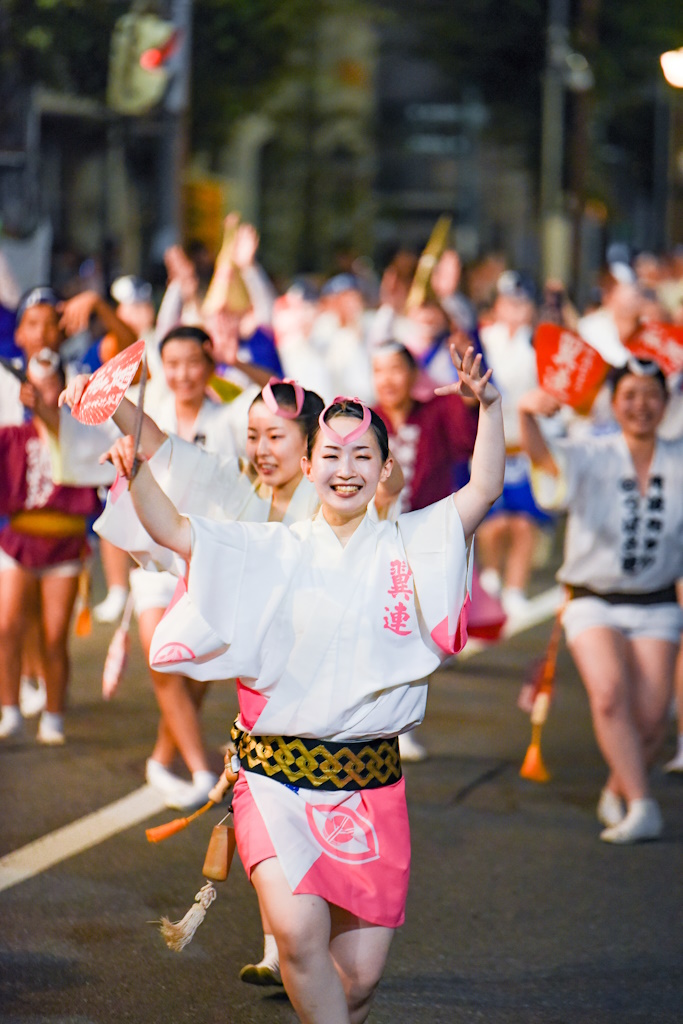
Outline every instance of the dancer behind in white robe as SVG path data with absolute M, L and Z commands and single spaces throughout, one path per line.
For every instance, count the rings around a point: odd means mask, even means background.
M 620 430 L 616 435 L 560 440 L 549 450 L 536 418 L 557 412 L 557 402 L 538 388 L 520 400 L 521 441 L 534 466 L 544 474 L 551 493 L 537 495 L 546 505 L 569 510 L 564 561 L 557 578 L 568 586 L 570 598 L 563 620 L 568 645 L 587 690 L 597 742 L 610 771 L 597 807 L 597 817 L 604 826 L 600 839 L 611 843 L 626 844 L 659 837 L 663 826 L 659 806 L 650 793 L 647 772 L 662 744 L 671 696 L 683 614 L 676 600 L 675 582 L 683 573 L 683 439 L 666 441 L 656 435 L 668 401 L 664 376 L 655 364 L 631 360 L 614 374 L 612 412 Z
M 465 393 L 480 400 L 480 419 L 469 484 L 429 508 L 381 522 L 365 514 L 379 482 L 391 474 L 386 428 L 380 419 L 355 400 L 340 400 L 325 409 L 302 467 L 320 497 L 321 509 L 314 519 L 291 527 L 277 524 L 218 523 L 179 514 L 143 464 L 130 489 L 139 517 L 153 538 L 190 562 L 187 589 L 156 630 L 150 658 L 155 668 L 190 671 L 198 677 L 240 675 L 252 698 L 241 702 L 241 727 L 268 737 L 264 742 L 243 732 L 237 735 L 242 765 L 234 795 L 238 850 L 272 925 L 280 951 L 282 978 L 296 1012 L 308 1024 L 359 1024 L 366 1019 L 384 967 L 393 931 L 404 919 L 409 863 L 409 839 L 405 798 L 396 735 L 422 720 L 426 704 L 426 677 L 463 643 L 467 541 L 503 487 L 504 449 L 500 397 L 468 349 L 456 383 L 439 390 L 443 393 Z M 131 473 L 133 438 L 119 440 L 110 454 L 120 472 Z M 276 746 L 296 751 L 325 749 L 315 770 L 316 755 L 269 758 Z

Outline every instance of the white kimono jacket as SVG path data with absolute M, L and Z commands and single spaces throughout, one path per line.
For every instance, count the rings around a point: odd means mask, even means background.
M 154 634 L 150 655 L 151 666 L 160 671 L 180 671 L 199 680 L 239 676 L 243 684 L 262 695 L 265 702 L 252 731 L 259 734 L 293 735 L 352 741 L 393 735 L 422 721 L 427 697 L 426 677 L 464 644 L 458 628 L 466 593 L 467 559 L 463 528 L 451 496 L 427 508 L 399 516 L 396 522 L 379 522 L 367 515 L 344 548 L 320 512 L 311 520 L 294 524 L 219 523 L 191 516 L 193 541 L 186 594 L 178 595 Z

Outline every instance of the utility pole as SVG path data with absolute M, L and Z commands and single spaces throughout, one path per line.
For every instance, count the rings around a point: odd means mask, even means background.
M 570 270 L 570 228 L 565 209 L 563 183 L 565 140 L 565 72 L 567 55 L 570 51 L 568 42 L 569 0 L 550 0 L 547 33 L 546 62 L 543 85 L 540 206 L 543 278 L 556 277 L 567 283 Z

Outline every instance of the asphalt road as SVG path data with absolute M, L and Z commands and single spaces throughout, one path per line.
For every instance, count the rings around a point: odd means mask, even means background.
M 521 681 L 549 638 L 548 621 L 440 671 L 432 681 L 427 717 L 419 735 L 432 754 L 425 763 L 406 766 L 413 845 L 413 867 L 406 923 L 396 936 L 370 1021 L 374 1024 L 679 1024 L 683 1019 L 683 781 L 655 772 L 652 782 L 667 822 L 663 840 L 626 849 L 599 843 L 595 806 L 605 773 L 592 736 L 586 700 L 566 650 L 560 652 L 556 698 L 543 734 L 544 758 L 553 776 L 546 786 L 523 781 L 518 771 L 529 739 L 529 722 L 515 705 Z M 246 986 L 237 979 L 241 965 L 260 956 L 261 940 L 257 904 L 238 860 L 190 946 L 179 955 L 166 949 L 153 921 L 183 916 L 202 882 L 201 867 L 217 809 L 161 845 L 147 843 L 144 828 L 173 818 L 171 812 L 146 810 L 149 793 L 127 799 L 143 785 L 144 762 L 153 742 L 157 715 L 136 644 L 120 692 L 108 703 L 101 699 L 101 670 L 112 627 L 96 626 L 91 637 L 73 640 L 73 682 L 65 748 L 45 749 L 35 744 L 33 722 L 25 739 L 0 745 L 0 1019 L 8 1024 L 187 1024 L 294 1024 L 295 1016 L 283 993 Z M 217 760 L 237 703 L 229 685 L 213 685 L 205 706 L 206 733 Z M 82 826 L 76 853 L 66 854 L 62 828 L 121 800 L 128 814 L 137 799 L 139 821 L 120 830 L 95 816 Z M 674 722 L 666 752 L 672 752 Z

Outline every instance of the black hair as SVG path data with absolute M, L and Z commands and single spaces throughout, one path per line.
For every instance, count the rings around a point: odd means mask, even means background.
M 207 360 L 213 364 L 215 361 L 212 354 L 212 340 L 209 334 L 201 327 L 189 325 L 179 325 L 168 331 L 161 340 L 159 344 L 159 352 L 161 353 L 166 343 L 175 340 L 181 340 L 192 341 L 198 344 L 201 348 Z
M 318 418 L 324 407 L 324 403 L 321 397 L 315 392 L 303 388 L 304 399 L 301 411 L 297 417 L 293 420 L 300 428 L 304 436 L 309 438 L 311 432 L 318 423 Z M 296 394 L 292 384 L 281 382 L 273 382 L 271 386 L 272 393 L 278 405 L 288 410 L 296 410 Z M 251 402 L 250 409 L 258 402 L 263 401 L 262 391 Z
M 665 397 L 668 398 L 668 392 L 665 375 L 657 363 L 653 361 L 630 358 L 623 367 L 615 368 L 608 374 L 608 381 L 613 397 L 620 381 L 626 376 L 647 377 L 656 381 L 660 384 Z
M 351 399 L 341 399 L 327 407 L 324 419 L 326 423 L 338 415 L 343 415 L 362 420 L 364 413 L 364 406 L 358 401 Z M 381 454 L 382 462 L 385 462 L 389 454 L 389 443 L 386 425 L 379 415 L 370 409 L 371 421 L 370 426 L 375 434 Z M 314 428 L 308 433 L 307 457 L 311 458 L 312 452 L 319 429 L 319 424 L 317 420 Z
M 388 340 L 383 342 L 374 349 L 373 356 L 393 352 L 399 355 L 404 361 L 411 372 L 415 372 L 419 369 L 416 359 L 407 347 L 401 343 L 393 340 Z

